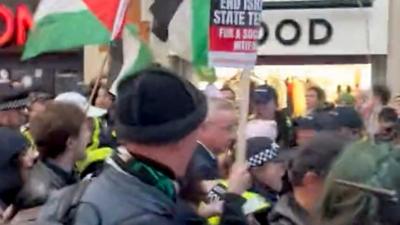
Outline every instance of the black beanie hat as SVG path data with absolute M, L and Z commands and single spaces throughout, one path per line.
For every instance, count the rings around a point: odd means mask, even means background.
M 122 81 L 118 88 L 117 107 L 117 135 L 120 140 L 129 141 L 142 144 L 161 144 L 172 143 L 181 139 L 196 129 L 205 119 L 207 112 L 207 102 L 205 96 L 194 86 L 189 82 L 175 75 L 171 72 L 158 68 L 153 68 L 141 71 Z

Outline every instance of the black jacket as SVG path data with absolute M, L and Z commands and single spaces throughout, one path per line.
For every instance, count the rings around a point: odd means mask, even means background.
M 38 161 L 29 173 L 29 177 L 27 181 L 17 196 L 15 203 L 15 206 L 19 209 L 26 209 L 35 207 L 44 204 L 52 191 L 58 190 L 64 187 L 72 184 L 78 181 L 77 177 L 73 173 L 69 174 L 60 168 L 53 164 L 49 162 L 45 161 Z
M 292 194 L 287 194 L 280 198 L 278 202 L 269 214 L 269 224 L 272 225 L 310 225 L 310 219 L 308 213 L 297 203 Z
M 127 173 L 120 167 L 116 163 L 110 162 L 99 176 L 93 179 L 81 198 L 80 203 L 75 216 L 75 225 L 96 225 L 100 224 L 105 225 L 133 225 L 151 225 L 155 224 L 164 225 L 174 225 L 175 202 L 162 192 L 155 187 L 147 184 L 138 179 L 138 178 Z M 49 225 L 60 224 L 54 222 L 54 211 L 63 195 L 64 189 L 52 196 L 41 211 L 39 215 L 38 224 L 45 225 Z
M 212 155 L 200 144 L 199 143 L 189 164 L 188 170 L 187 173 L 187 177 L 195 178 L 201 180 L 214 180 L 220 178 L 217 159 L 212 157 Z

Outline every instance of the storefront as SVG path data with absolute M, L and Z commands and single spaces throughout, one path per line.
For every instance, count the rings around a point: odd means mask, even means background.
M 30 28 L 33 22 L 33 13 L 39 1 L 40 0 L 2 0 L 0 3 L 0 73 L 4 78 L 8 77 L 11 81 L 18 82 L 24 79 L 31 79 L 41 90 L 53 93 L 57 93 L 77 88 L 77 82 L 82 80 L 83 66 L 83 50 L 74 50 L 66 52 L 53 54 L 47 54 L 25 62 L 21 62 L 20 57 Z
M 253 81 L 260 83 L 266 82 L 276 87 L 283 97 L 281 99 L 281 104 L 285 104 L 287 98 L 285 86 L 290 82 L 306 87 L 312 85 L 317 85 L 322 87 L 326 90 L 329 101 L 335 101 L 339 93 L 348 92 L 354 95 L 360 90 L 368 90 L 377 78 L 373 76 L 385 76 L 386 70 L 377 65 L 378 59 L 384 59 L 388 51 L 388 22 L 389 0 L 371 1 L 367 0 L 359 1 L 355 0 L 331 1 L 308 1 L 270 0 L 265 3 L 257 66 L 254 70 Z M 218 81 L 216 85 L 221 85 L 226 82 L 235 83 L 235 76 L 240 71 L 224 68 L 217 68 Z M 296 96 L 296 102 L 305 100 Z

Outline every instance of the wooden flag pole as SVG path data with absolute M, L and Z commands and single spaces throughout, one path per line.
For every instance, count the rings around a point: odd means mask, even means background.
M 107 54 L 104 59 L 101 66 L 98 74 L 96 78 L 95 84 L 91 92 L 89 100 L 89 104 L 87 108 L 85 113 L 87 113 L 91 104 L 94 100 L 95 95 L 98 88 L 100 84 L 103 72 L 104 72 L 107 61 L 108 63 L 109 56 L 109 52 L 107 52 Z
M 245 132 L 248 118 L 249 108 L 249 102 L 250 82 L 251 70 L 249 69 L 245 69 L 242 73 L 239 86 L 239 90 L 240 96 L 239 100 L 240 106 L 240 112 L 238 132 L 238 139 L 237 137 L 238 142 L 236 152 L 236 161 L 240 163 L 244 163 L 246 160 L 246 148 L 247 146 L 246 141 L 246 137 Z

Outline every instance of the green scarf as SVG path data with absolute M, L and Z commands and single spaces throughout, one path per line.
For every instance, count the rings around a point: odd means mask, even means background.
M 146 184 L 153 186 L 162 192 L 175 202 L 176 198 L 176 193 L 175 186 L 172 179 L 166 175 L 167 174 L 162 172 L 161 173 L 162 169 L 156 168 L 158 166 L 150 165 L 155 163 L 144 162 L 148 160 L 140 160 L 135 158 L 124 164 L 124 169 L 127 172 L 136 177 Z

